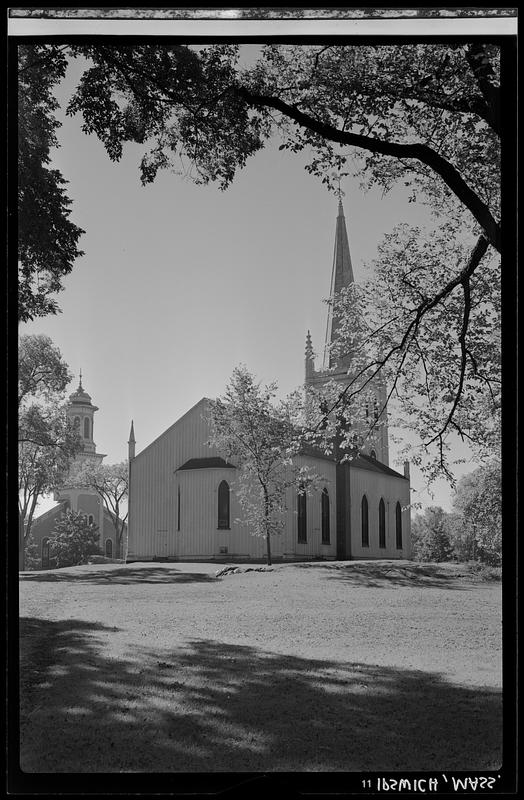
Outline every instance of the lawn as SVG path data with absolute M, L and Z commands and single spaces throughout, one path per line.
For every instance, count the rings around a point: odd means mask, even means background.
M 21 705 L 21 766 L 25 772 L 164 772 L 478 770 L 498 769 L 501 759 L 501 582 L 477 575 L 460 565 L 430 565 L 386 561 L 280 564 L 268 571 L 241 571 L 216 578 L 217 564 L 107 564 L 20 574 Z

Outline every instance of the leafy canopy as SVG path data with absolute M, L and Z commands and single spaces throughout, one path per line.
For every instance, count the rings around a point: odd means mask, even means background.
M 70 273 L 75 260 L 83 254 L 77 247 L 83 230 L 70 221 L 71 203 L 65 192 L 66 181 L 59 170 L 50 168 L 51 149 L 58 146 L 56 131 L 60 124 L 54 115 L 59 104 L 53 94 L 53 88 L 64 76 L 67 64 L 64 48 L 51 45 L 19 45 L 18 52 L 18 262 L 19 266 L 18 295 L 18 321 L 24 322 L 49 314 L 56 314 L 59 309 L 53 295 L 63 289 L 62 278 Z

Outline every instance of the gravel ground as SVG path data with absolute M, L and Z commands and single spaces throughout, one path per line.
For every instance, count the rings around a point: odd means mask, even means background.
M 88 772 L 329 771 L 496 769 L 500 766 L 501 582 L 483 579 L 460 565 L 428 565 L 384 561 L 280 564 L 260 572 L 238 564 L 239 571 L 217 578 L 218 564 L 162 564 L 99 565 L 21 574 L 21 767 L 28 772 Z

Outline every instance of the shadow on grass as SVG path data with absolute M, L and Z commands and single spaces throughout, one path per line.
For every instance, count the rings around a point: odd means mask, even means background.
M 352 585 L 377 588 L 392 586 L 406 587 L 445 588 L 457 590 L 468 590 L 473 583 L 478 585 L 484 579 L 467 568 L 452 570 L 443 565 L 435 564 L 400 564 L 379 561 L 375 563 L 365 562 L 353 562 L 330 564 L 301 564 L 296 566 L 304 568 L 313 566 L 326 571 L 326 577 L 342 580 Z
M 501 734 L 501 700 L 498 692 L 449 684 L 437 674 L 349 662 L 309 659 L 267 652 L 261 649 L 206 640 L 190 641 L 172 650 L 131 649 L 126 657 L 109 657 L 108 642 L 117 630 L 78 620 L 49 621 L 30 618 L 21 621 L 21 765 L 25 772 L 256 772 L 490 769 L 500 766 Z
M 89 571 L 75 571 L 73 567 L 69 571 L 53 570 L 20 573 L 20 581 L 59 582 L 80 582 L 96 584 L 175 583 L 210 582 L 219 580 L 213 575 L 197 572 L 185 572 L 170 568 L 164 568 L 156 566 L 135 568 L 131 567 L 126 567 L 104 570 L 100 570 L 95 566 Z

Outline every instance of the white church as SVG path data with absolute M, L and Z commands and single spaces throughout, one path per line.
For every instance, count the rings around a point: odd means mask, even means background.
M 207 399 L 203 398 L 141 452 L 136 453 L 133 424 L 129 439 L 130 474 L 127 561 L 157 560 L 256 561 L 265 558 L 265 540 L 235 521 L 241 514 L 234 488 L 237 467 L 206 444 L 210 435 L 207 419 Z M 323 483 L 314 494 L 302 494 L 288 490 L 285 532 L 272 538 L 273 560 L 348 559 L 410 559 L 410 494 L 409 463 L 405 463 L 403 475 L 390 467 L 386 411 L 379 432 L 368 450 L 349 461 L 313 450 L 294 459 L 298 465 L 307 464 L 324 477 Z M 331 287 L 332 294 L 350 285 L 354 280 L 343 208 L 339 201 Z M 328 363 L 329 372 L 315 369 L 311 339 L 309 333 L 306 342 L 305 389 L 334 378 L 343 387 L 349 383 L 351 366 L 349 355 Z M 337 322 L 333 319 L 328 326 L 327 345 L 337 340 Z M 379 407 L 385 406 L 385 387 L 378 385 L 375 390 Z

